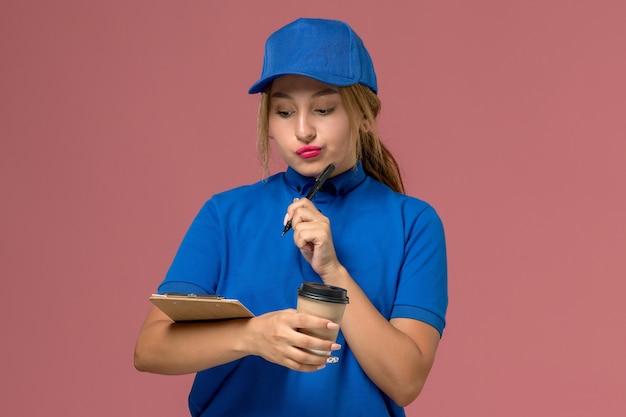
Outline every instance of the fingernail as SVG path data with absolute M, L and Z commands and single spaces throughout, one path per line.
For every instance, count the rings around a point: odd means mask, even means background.
M 325 365 L 321 365 L 317 367 L 317 370 L 320 370 L 325 368 L 327 366 Z
M 334 343 L 331 347 L 331 351 L 335 351 L 340 350 L 342 346 L 340 344 Z
M 332 330 L 334 330 L 339 329 L 339 325 L 333 322 L 329 322 L 327 325 L 327 329 Z
M 287 223 L 289 214 L 287 212 L 284 217 L 283 223 L 284 227 Z

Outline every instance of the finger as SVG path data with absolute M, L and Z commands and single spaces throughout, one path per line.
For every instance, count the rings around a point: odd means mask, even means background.
M 316 250 L 324 249 L 326 247 L 332 247 L 332 240 L 328 231 L 325 227 L 318 224 L 309 224 L 309 222 L 299 224 L 297 229 L 294 228 L 295 232 L 293 237 L 295 245 L 300 249 L 306 250 L 312 252 Z
M 329 235 L 330 223 L 329 219 L 316 209 L 300 208 L 294 213 L 292 220 L 292 226 L 294 229 L 298 228 L 301 230 L 319 230 Z
M 292 346 L 284 352 L 284 356 L 281 364 L 295 370 L 303 372 L 312 372 L 323 368 L 328 362 L 329 355 L 322 353 L 320 354 L 314 353 L 314 350 L 310 350 L 296 346 Z M 322 352 L 321 348 L 319 352 Z
M 283 221 L 283 225 L 286 226 L 288 221 L 290 220 L 293 215 L 294 205 L 295 202 L 299 201 L 299 198 L 294 198 L 291 204 L 287 206 L 287 208 Z
M 303 372 L 309 372 L 307 373 L 315 372 L 321 370 L 325 368 L 327 362 L 316 365 L 305 364 L 292 360 L 288 360 L 282 365 L 292 370 Z
M 301 224 L 315 221 L 315 213 L 311 211 L 306 208 L 301 207 L 296 209 L 290 219 L 291 221 L 292 228 L 296 229 L 297 226 L 298 228 Z
M 291 327 L 295 329 L 306 328 L 324 329 L 328 329 L 335 330 L 339 328 L 337 324 L 328 319 L 309 314 L 307 313 L 299 312 L 298 313 L 296 309 L 296 314 L 291 315 L 290 318 L 291 322 L 290 323 Z
M 289 213 L 287 212 L 284 217 L 283 222 L 283 226 L 286 226 L 288 221 L 289 221 L 290 217 Z
M 313 203 L 309 200 L 305 198 L 303 199 L 296 199 L 287 207 L 287 214 L 291 219 L 298 210 L 305 209 L 311 210 L 313 212 L 319 212 Z

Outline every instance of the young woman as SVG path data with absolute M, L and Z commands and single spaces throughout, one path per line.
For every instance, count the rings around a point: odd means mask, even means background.
M 139 370 L 165 374 L 197 373 L 188 401 L 193 416 L 226 415 L 239 416 L 404 415 L 403 408 L 418 396 L 431 368 L 444 326 L 447 303 L 447 272 L 443 225 L 433 208 L 423 201 L 405 195 L 398 166 L 377 135 L 376 120 L 380 107 L 375 72 L 369 55 L 357 34 L 344 22 L 319 19 L 298 19 L 271 35 L 267 42 L 261 79 L 250 88 L 250 93 L 261 93 L 257 147 L 267 173 L 270 143 L 274 144 L 289 168 L 260 182 L 214 195 L 202 208 L 184 238 L 159 292 L 208 293 L 239 299 L 255 314 L 254 318 L 202 323 L 174 323 L 156 307 L 149 313 L 139 335 L 135 352 L 135 365 Z M 349 299 L 336 343 L 299 333 L 298 328 L 336 329 L 338 325 L 322 318 L 296 312 L 296 289 L 309 280 L 347 289 Z M 337 168 L 312 201 L 304 198 L 318 175 L 331 163 Z M 330 352 L 337 362 L 326 364 L 330 356 L 311 353 L 307 349 Z M 280 232 L 287 219 L 292 221 L 292 230 L 282 237 Z

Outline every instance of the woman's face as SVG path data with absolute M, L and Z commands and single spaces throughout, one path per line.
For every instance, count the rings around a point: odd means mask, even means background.
M 269 121 L 269 137 L 274 140 L 282 157 L 288 165 L 302 175 L 313 177 L 318 176 L 328 164 L 332 163 L 336 166 L 333 176 L 346 171 L 356 165 L 356 137 L 351 132 L 348 112 L 337 88 L 310 78 L 296 75 L 286 75 L 274 80 L 270 90 Z

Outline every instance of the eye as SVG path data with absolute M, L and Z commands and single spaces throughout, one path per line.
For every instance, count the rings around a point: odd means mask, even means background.
M 326 108 L 316 109 L 316 112 L 321 115 L 327 115 L 331 114 L 334 110 L 334 106 L 333 108 Z
M 276 110 L 275 113 L 279 116 L 283 118 L 286 118 L 292 115 L 293 113 L 293 112 L 285 110 Z

